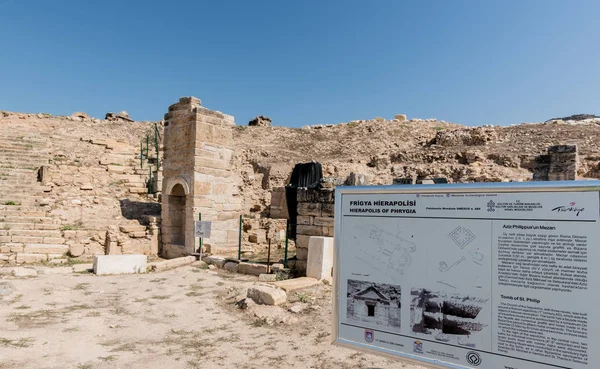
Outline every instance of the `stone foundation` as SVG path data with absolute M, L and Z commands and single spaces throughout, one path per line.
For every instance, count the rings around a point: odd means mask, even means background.
M 533 177 L 533 181 L 552 181 L 573 180 L 577 180 L 578 164 L 578 149 L 577 145 L 558 145 L 554 146 L 548 147 L 548 154 L 536 157 Z
M 295 268 L 299 274 L 304 274 L 306 270 L 308 255 L 309 240 L 311 236 L 316 236 L 333 237 L 334 233 L 334 199 L 335 197 L 333 189 L 324 189 L 320 190 L 314 189 L 297 189 L 297 209 L 296 246 L 296 263 Z

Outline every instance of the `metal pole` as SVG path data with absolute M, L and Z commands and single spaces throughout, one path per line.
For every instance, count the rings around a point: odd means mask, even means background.
M 199 237 L 199 247 L 200 259 L 201 261 L 202 253 L 203 240 L 202 237 Z M 199 221 L 203 220 L 202 219 L 201 213 L 199 213 Z
M 239 218 L 239 229 L 238 248 L 238 260 L 241 260 L 241 256 L 242 240 L 242 215 L 240 215 Z
M 140 144 L 140 168 L 143 168 L 143 141 L 141 141 Z
M 159 145 L 158 128 L 156 122 L 154 126 L 155 140 L 155 146 L 157 165 L 157 173 L 159 169 Z
M 268 247 L 267 264 L 267 274 L 269 274 L 271 273 L 270 266 L 271 247 L 271 240 L 269 237 L 268 243 Z
M 289 220 L 286 220 L 286 226 L 285 239 L 285 243 L 284 262 L 284 267 L 287 268 L 288 250 L 288 236 L 289 224 Z
M 152 179 L 152 168 L 150 164 L 149 169 L 149 177 L 147 189 L 149 194 L 153 193 L 152 192 L 152 186 L 153 188 Z
M 149 134 L 147 134 L 146 137 L 146 157 L 149 161 Z

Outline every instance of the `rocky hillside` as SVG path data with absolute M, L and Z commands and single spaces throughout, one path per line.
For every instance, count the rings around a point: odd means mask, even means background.
M 512 181 L 530 181 L 536 166 L 536 156 L 546 153 L 548 146 L 560 144 L 577 144 L 579 148 L 579 174 L 581 178 L 600 178 L 598 166 L 600 159 L 600 118 L 588 116 L 581 120 L 553 120 L 543 123 L 526 123 L 504 127 L 497 126 L 467 127 L 442 121 L 414 119 L 409 121 L 377 119 L 323 126 L 306 126 L 301 129 L 267 126 L 237 127 L 235 134 L 236 164 L 240 171 L 242 184 L 239 189 L 245 193 L 247 210 L 260 204 L 264 208 L 269 202 L 268 192 L 272 188 L 285 185 L 294 165 L 299 162 L 317 161 L 323 164 L 324 176 L 335 177 L 345 180 L 351 172 L 368 175 L 372 184 L 391 184 L 395 177 L 409 177 L 420 179 L 431 177 L 446 177 L 451 182 Z

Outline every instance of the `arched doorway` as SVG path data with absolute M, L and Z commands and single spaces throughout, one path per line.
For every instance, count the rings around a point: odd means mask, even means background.
M 172 188 L 167 200 L 168 202 L 169 235 L 168 243 L 176 245 L 185 246 L 185 220 L 186 198 L 185 188 L 180 183 L 176 183 Z

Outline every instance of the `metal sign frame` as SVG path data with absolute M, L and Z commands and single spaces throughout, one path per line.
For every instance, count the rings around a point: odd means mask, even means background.
M 517 193 L 562 192 L 600 192 L 600 180 L 584 180 L 582 181 L 527 182 L 495 183 L 451 184 L 422 185 L 357 186 L 342 186 L 336 187 L 335 206 L 334 270 L 332 316 L 332 344 L 349 348 L 368 353 L 405 361 L 418 365 L 425 365 L 429 367 L 443 369 L 451 368 L 456 369 L 466 369 L 470 367 L 423 357 L 404 352 L 390 350 L 362 343 L 341 339 L 339 333 L 340 321 L 339 310 L 341 301 L 347 297 L 340 295 L 340 275 L 341 255 L 343 247 L 341 234 L 345 231 L 342 228 L 342 205 L 344 195 L 357 194 L 441 194 L 464 193 Z

